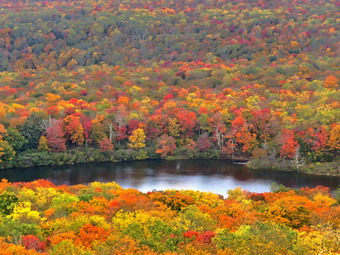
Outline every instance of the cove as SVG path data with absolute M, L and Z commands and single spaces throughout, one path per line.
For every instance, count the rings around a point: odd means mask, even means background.
M 85 184 L 96 181 L 103 182 L 109 182 L 113 181 L 118 183 L 124 188 L 133 188 L 145 192 L 154 190 L 177 189 L 186 189 L 213 192 L 218 194 L 225 195 L 228 190 L 238 187 L 253 192 L 265 192 L 270 191 L 270 187 L 273 182 L 279 183 L 291 188 L 314 187 L 318 185 L 322 185 L 329 188 L 332 193 L 340 184 L 340 176 L 324 176 L 312 175 L 294 172 L 285 172 L 262 169 L 253 170 L 248 168 L 244 165 L 237 165 L 225 160 L 147 160 L 145 161 L 136 161 L 113 163 L 91 163 L 67 166 L 47 167 L 38 167 L 23 169 L 12 169 L 0 171 L 0 179 L 4 178 L 12 182 L 24 182 L 33 181 L 39 179 L 46 179 L 58 185 L 64 184 L 68 185 Z

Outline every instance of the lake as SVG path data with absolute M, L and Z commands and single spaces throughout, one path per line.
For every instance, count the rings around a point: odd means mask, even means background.
M 283 172 L 261 169 L 263 170 L 252 170 L 243 165 L 235 165 L 228 161 L 224 160 L 174 160 L 170 161 L 162 160 L 147 160 L 145 161 L 139 161 L 115 163 L 97 163 L 52 167 L 39 167 L 24 169 L 13 169 L 0 171 L 0 179 L 5 178 L 12 182 L 24 181 L 26 182 L 38 179 L 47 179 L 58 185 L 63 184 L 71 185 L 80 184 L 84 184 L 95 181 L 104 182 L 109 182 L 113 181 L 118 183 L 125 188 L 134 188 L 144 192 L 153 190 L 176 189 L 187 189 L 213 192 L 222 195 L 226 195 L 227 190 L 236 188 L 237 187 L 254 192 L 265 192 L 270 191 L 270 187 L 273 182 L 279 183 L 292 188 L 313 187 L 319 185 L 328 186 L 332 192 L 340 185 L 340 177 L 310 175 L 293 172 Z

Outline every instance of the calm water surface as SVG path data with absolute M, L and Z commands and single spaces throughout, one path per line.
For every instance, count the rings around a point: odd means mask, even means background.
M 270 191 L 270 187 L 273 182 L 279 183 L 292 188 L 309 187 L 314 187 L 318 185 L 322 185 L 328 187 L 333 191 L 340 185 L 340 177 L 308 175 L 299 173 L 270 171 L 271 170 L 252 170 L 243 165 L 234 165 L 227 161 L 221 160 L 176 160 L 172 161 L 156 160 L 148 160 L 146 161 L 140 161 L 116 163 L 103 163 L 53 167 L 40 167 L 25 169 L 16 169 L 0 171 L 0 179 L 5 178 L 12 182 L 23 181 L 32 181 L 38 179 L 46 179 L 51 181 L 56 184 L 65 184 L 69 185 L 80 184 L 84 184 L 95 181 L 106 182 L 115 181 L 125 188 L 134 188 L 144 192 L 153 190 L 176 189 L 187 189 L 205 191 L 209 191 L 223 195 L 229 190 L 237 187 L 254 192 L 263 192 Z

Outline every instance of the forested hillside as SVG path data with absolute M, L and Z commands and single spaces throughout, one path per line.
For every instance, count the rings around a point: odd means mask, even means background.
M 249 1 L 242 0 L 142 1 L 126 0 L 41 1 L 30 0 L 26 1 L 0 1 L 0 168 L 18 166 L 51 165 L 92 161 L 107 161 L 152 158 L 238 158 L 277 162 L 294 162 L 294 168 L 307 163 L 333 161 L 337 159 L 340 147 L 339 100 L 338 78 L 339 74 L 339 41 L 337 11 L 340 3 L 331 0 L 323 1 L 306 0 L 300 1 Z

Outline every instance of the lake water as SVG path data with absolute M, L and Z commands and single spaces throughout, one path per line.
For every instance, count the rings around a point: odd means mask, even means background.
M 279 183 L 292 188 L 313 187 L 319 185 L 328 186 L 332 192 L 340 185 L 340 177 L 308 175 L 300 173 L 290 172 L 282 172 L 267 170 L 252 170 L 243 165 L 235 165 L 230 162 L 223 160 L 175 160 L 171 161 L 159 160 L 149 160 L 145 161 L 140 161 L 116 163 L 103 163 L 74 165 L 70 166 L 48 167 L 40 167 L 25 169 L 15 169 L 0 171 L 0 179 L 5 178 L 12 182 L 25 181 L 32 181 L 38 179 L 47 179 L 58 185 L 63 184 L 71 185 L 80 184 L 84 184 L 95 181 L 104 182 L 109 182 L 113 181 L 118 183 L 125 188 L 134 188 L 144 192 L 153 190 L 176 189 L 187 189 L 213 192 L 222 195 L 226 195 L 227 190 L 236 188 L 237 187 L 254 192 L 263 192 L 270 191 L 270 187 L 273 182 Z

